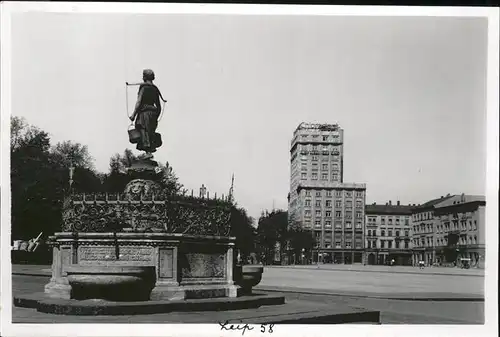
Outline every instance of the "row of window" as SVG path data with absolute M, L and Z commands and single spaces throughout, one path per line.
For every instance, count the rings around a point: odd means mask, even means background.
M 339 175 L 335 173 L 331 175 L 331 180 L 334 181 L 339 181 Z M 321 180 L 324 181 L 328 181 L 328 174 L 324 173 L 322 174 L 321 175 Z M 312 173 L 311 175 L 311 179 L 314 180 L 318 180 L 318 174 L 316 173 Z M 301 174 L 301 178 L 302 180 L 306 180 L 307 178 L 307 173 L 302 172 Z
M 377 235 L 377 231 L 375 230 L 368 230 L 367 232 L 367 236 L 375 236 Z M 380 236 L 384 237 L 386 233 L 385 229 L 380 231 Z M 392 237 L 393 231 L 389 229 L 387 233 L 389 237 Z M 398 237 L 400 236 L 401 232 L 398 230 L 395 231 L 395 236 Z M 404 236 L 408 237 L 409 235 L 409 231 L 407 230 L 405 231 L 404 232 Z
M 351 208 L 352 210 L 353 205 L 352 200 L 345 200 L 344 204 L 346 208 Z M 342 200 L 335 200 L 335 208 L 341 208 L 342 206 Z M 356 208 L 363 208 L 363 201 L 361 200 L 356 200 Z M 306 199 L 304 203 L 305 207 L 310 207 L 312 203 L 312 199 Z M 324 205 L 328 208 L 332 207 L 332 200 L 325 200 Z M 315 207 L 321 207 L 323 203 L 321 199 L 319 200 L 315 199 Z
M 335 170 L 339 170 L 339 164 L 337 163 L 333 163 L 330 165 L 327 163 L 322 163 L 321 165 L 321 169 L 322 171 L 329 170 L 329 169 L 331 165 L 331 169 Z M 302 163 L 301 166 L 301 170 L 303 171 L 307 171 L 308 167 L 307 163 Z M 319 166 L 317 163 L 312 163 L 312 165 L 310 166 L 312 170 L 318 170 Z
M 311 210 L 305 208 L 304 212 L 304 216 L 307 217 L 311 217 Z M 352 212 L 348 212 L 346 209 L 345 218 L 349 220 L 353 216 Z M 342 211 L 338 210 L 340 211 L 335 211 L 335 217 L 337 218 L 341 218 L 342 216 Z M 356 218 L 359 219 L 363 218 L 363 214 L 361 211 L 357 211 L 356 214 Z M 315 216 L 317 217 L 321 217 L 322 213 L 320 209 L 315 211 Z M 326 211 L 325 213 L 329 212 L 328 213 L 329 215 L 324 214 L 328 217 L 331 217 L 332 213 L 331 211 Z
M 459 222 L 457 221 L 452 221 L 451 223 L 448 221 L 443 224 L 439 225 L 436 226 L 436 232 L 439 233 L 443 233 L 447 232 L 451 230 L 473 231 L 477 230 L 477 222 L 476 220 L 472 221 L 473 220 L 465 221 L 467 220 L 463 220 Z
M 391 240 L 382 240 L 380 241 L 380 245 L 378 245 L 378 241 L 367 240 L 367 248 L 386 248 L 386 242 L 387 244 L 387 248 L 391 249 L 392 247 L 393 249 L 393 241 Z M 394 248 L 397 249 L 403 249 L 401 248 L 409 249 L 409 241 L 403 241 L 405 242 L 398 241 L 394 241 Z
M 414 214 L 412 216 L 414 221 L 429 220 L 433 218 L 433 216 L 432 212 L 422 212 L 424 213 L 420 213 Z
M 306 139 L 310 138 L 315 139 L 322 139 L 323 141 L 327 141 L 330 139 L 337 139 L 339 138 L 339 134 L 338 133 L 334 133 L 332 134 L 327 135 L 311 134 L 302 134 L 300 135 L 301 139 Z
M 409 220 L 410 220 L 409 216 L 385 216 L 380 216 L 380 221 L 383 225 L 384 224 L 386 223 L 386 219 L 389 224 L 392 224 L 393 220 L 393 217 L 394 217 L 395 223 L 399 225 L 400 221 L 404 221 L 405 225 L 409 225 Z M 372 216 L 368 216 L 367 222 L 371 225 L 376 225 L 377 217 Z
M 336 190 L 335 192 L 335 196 L 338 197 L 342 197 L 343 195 L 348 198 L 353 197 L 354 195 L 358 198 L 362 198 L 363 196 L 363 191 L 356 191 L 355 194 L 351 191 L 346 191 Z M 327 190 L 326 192 L 325 190 L 326 197 L 332 197 L 332 192 L 331 190 Z M 322 195 L 322 191 L 315 191 L 315 196 L 317 197 L 321 197 Z M 311 190 L 306 190 L 305 192 L 305 196 L 311 196 L 312 194 Z
M 344 228 L 349 229 L 353 229 L 352 224 L 350 221 L 346 221 L 345 224 Z M 331 228 L 332 224 L 331 220 L 325 220 L 325 228 Z M 321 219 L 316 219 L 314 222 L 315 227 L 321 227 Z M 335 222 L 335 229 L 342 229 L 342 222 Z M 309 228 L 311 227 L 311 222 L 305 219 L 304 223 L 304 227 Z M 355 225 L 356 230 L 357 229 L 362 229 L 362 223 L 358 221 Z

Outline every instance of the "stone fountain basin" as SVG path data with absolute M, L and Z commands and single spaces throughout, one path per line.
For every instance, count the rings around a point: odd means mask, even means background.
M 156 283 L 155 272 L 155 267 L 149 266 L 87 266 L 73 265 L 66 268 L 68 281 L 71 287 L 71 298 L 83 300 L 86 299 L 99 299 L 115 301 L 142 301 L 149 300 L 150 294 Z
M 240 266 L 235 266 L 235 283 L 242 288 L 242 294 L 247 294 L 251 293 L 251 289 L 260 283 L 264 269 L 263 265 L 244 265 Z

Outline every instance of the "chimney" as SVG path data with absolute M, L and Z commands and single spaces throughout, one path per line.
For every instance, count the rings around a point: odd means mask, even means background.
M 389 201 L 389 205 L 392 205 L 392 201 L 390 199 Z
M 397 204 L 397 206 L 400 206 L 400 201 L 398 199 Z

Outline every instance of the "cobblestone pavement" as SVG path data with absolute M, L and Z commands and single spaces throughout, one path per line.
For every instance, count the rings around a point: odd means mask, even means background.
M 292 309 L 309 310 L 341 305 L 346 305 L 381 311 L 381 320 L 383 324 L 482 324 L 484 320 L 484 302 L 433 302 L 403 301 L 362 298 L 354 298 L 347 296 L 328 296 L 322 295 L 284 293 L 287 302 Z M 203 320 L 209 323 L 222 321 L 236 317 L 246 311 L 218 312 L 198 312 L 124 316 L 94 316 L 88 317 L 55 315 L 40 313 L 35 310 L 13 307 L 13 323 L 182 323 L 197 322 Z M 48 277 L 13 275 L 13 295 L 43 291 L 43 287 L 48 281 Z M 273 315 L 277 308 L 269 307 L 262 307 L 257 309 L 245 309 L 252 310 L 253 317 Z

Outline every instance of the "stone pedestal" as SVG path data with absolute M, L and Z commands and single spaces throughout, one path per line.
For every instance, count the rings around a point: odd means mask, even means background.
M 237 297 L 237 287 L 233 281 L 233 256 L 234 238 L 214 236 L 201 236 L 181 234 L 161 233 L 122 233 L 80 233 L 76 235 L 72 233 L 56 233 L 53 239 L 53 261 L 51 281 L 45 286 L 45 293 L 51 297 L 63 298 L 67 299 L 71 298 L 71 287 L 68 282 L 66 270 L 68 266 L 74 265 L 87 266 L 155 266 L 156 282 L 151 294 L 151 300 L 180 300 L 194 298 Z

